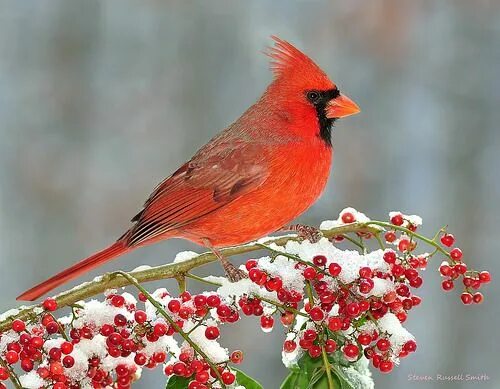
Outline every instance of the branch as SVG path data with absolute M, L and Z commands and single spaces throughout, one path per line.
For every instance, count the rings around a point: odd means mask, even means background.
M 143 270 L 133 271 L 126 273 L 139 283 L 174 278 L 178 279 L 185 277 L 187 273 L 194 269 L 216 261 L 217 257 L 212 252 L 206 252 L 198 255 L 190 260 L 153 267 Z M 61 293 L 54 297 L 59 308 L 70 306 L 78 302 L 103 293 L 107 290 L 126 286 L 131 284 L 130 280 L 115 273 L 107 273 L 96 278 L 92 281 L 81 284 L 72 289 Z M 18 319 L 25 321 L 34 320 L 41 311 L 41 304 L 19 307 L 16 313 L 0 321 L 0 333 L 11 328 L 13 320 Z M 371 226 L 368 223 L 354 223 L 343 225 L 327 230 L 322 231 L 323 235 L 328 238 L 354 232 L 365 232 L 377 235 L 382 229 Z M 222 256 L 229 257 L 254 251 L 262 250 L 262 243 L 255 242 L 231 247 L 221 250 Z M 300 238 L 296 234 L 269 238 L 265 241 L 266 245 L 274 244 L 283 245 L 290 241 L 296 241 Z

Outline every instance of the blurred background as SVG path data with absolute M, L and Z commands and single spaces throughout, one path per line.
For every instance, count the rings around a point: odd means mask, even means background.
M 374 218 L 382 219 L 393 209 L 422 215 L 426 234 L 431 234 L 448 222 L 472 266 L 491 269 L 494 280 L 499 275 L 500 169 L 500 1 L 347 0 L 343 1 L 107 1 L 33 1 L 0 1 L 0 310 L 16 306 L 15 298 L 20 292 L 113 241 L 126 229 L 130 220 L 155 185 L 187 159 L 212 136 L 235 119 L 258 98 L 271 79 L 266 57 L 259 52 L 270 43 L 269 35 L 276 34 L 303 49 L 362 107 L 362 114 L 338 123 L 334 131 L 335 161 L 329 186 L 321 199 L 300 221 L 316 226 L 323 219 L 336 216 L 344 206 L 353 206 Z M 377 388 L 500 388 L 499 357 L 499 282 L 489 285 L 485 305 L 465 308 L 459 302 L 457 292 L 447 296 L 440 291 L 436 262 L 429 268 L 421 294 L 425 302 L 412 312 L 406 326 L 417 337 L 419 350 L 388 376 L 373 373 Z M 268 335 L 262 334 L 254 320 L 246 320 L 239 326 L 225 330 L 225 345 L 246 351 L 243 369 L 259 379 L 266 389 L 276 389 L 286 373 L 280 358 L 282 335 L 279 329 Z M 175 240 L 139 250 L 94 272 L 166 263 L 180 250 L 203 250 L 186 241 Z M 487 374 L 491 379 L 483 382 L 411 382 L 408 374 L 425 375 Z M 166 381 L 160 371 L 147 372 L 136 388 L 159 388 Z M 200 274 L 217 273 L 221 270 L 217 266 L 200 269 Z

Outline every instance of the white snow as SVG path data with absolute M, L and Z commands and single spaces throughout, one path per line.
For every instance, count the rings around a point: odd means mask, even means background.
M 236 282 L 231 282 L 227 279 L 223 279 L 222 286 L 217 289 L 218 294 L 224 299 L 226 303 L 231 303 L 236 300 L 238 300 L 245 295 L 248 296 L 254 295 L 259 296 L 278 302 L 276 292 L 269 292 L 264 288 L 260 287 L 254 283 L 249 279 L 246 278 Z
M 171 336 L 162 336 L 155 342 L 150 342 L 145 339 L 145 346 L 143 350 L 140 351 L 149 357 L 158 352 L 172 353 L 177 356 L 180 352 L 180 350 L 177 341 Z
M 371 372 L 369 369 L 369 361 L 363 356 L 360 360 L 348 367 L 340 367 L 348 379 L 353 388 L 360 389 L 374 389 L 375 385 L 372 376 Z
M 415 339 L 413 335 L 406 330 L 402 325 L 398 318 L 392 313 L 386 313 L 383 317 L 378 320 L 378 325 L 381 332 L 387 332 L 391 344 L 391 348 L 394 354 L 398 355 L 402 347 L 407 341 Z
M 184 251 L 177 253 L 177 254 L 173 261 L 173 263 L 179 263 L 187 261 L 192 259 L 198 256 L 200 254 L 192 251 Z
M 133 316 L 125 307 L 116 307 L 110 304 L 93 299 L 87 302 L 82 302 L 83 309 L 78 309 L 78 318 L 74 321 L 73 326 L 76 328 L 80 328 L 88 324 L 95 328 L 99 328 L 104 324 L 113 322 L 115 315 L 122 314 L 129 320 L 133 320 Z
M 24 389 L 38 389 L 47 385 L 47 382 L 40 377 L 36 372 L 37 371 L 32 371 L 28 373 L 20 376 L 19 375 L 19 380 L 21 384 Z
M 360 212 L 355 209 L 351 207 L 346 207 L 339 213 L 339 217 L 335 220 L 327 220 L 323 221 L 320 225 L 320 230 L 330 230 L 346 224 L 343 222 L 342 217 L 345 213 L 350 213 L 355 217 L 355 222 L 364 223 L 369 222 L 371 219 L 367 217 L 364 213 Z M 371 228 L 383 229 L 382 227 L 373 225 L 372 224 Z
M 260 269 L 265 271 L 273 277 L 279 276 L 283 283 L 283 287 L 288 290 L 292 290 L 301 291 L 304 286 L 304 278 L 301 270 L 295 268 L 296 262 L 284 256 L 279 255 L 272 261 L 270 257 L 259 258 L 257 267 Z
M 217 364 L 229 359 L 228 349 L 224 348 L 215 340 L 208 340 L 205 335 L 206 326 L 201 325 L 190 333 L 190 337 L 193 342 L 206 354 L 211 361 Z M 184 330 L 188 333 L 195 325 L 191 322 L 186 322 Z
M 404 227 L 408 227 L 410 223 L 411 224 L 415 226 L 419 226 L 422 225 L 422 221 L 423 222 L 421 217 L 417 215 L 406 215 L 399 211 L 391 211 L 389 214 L 389 218 L 392 219 L 392 217 L 399 215 L 403 216 L 404 221 L 402 225 Z
M 137 267 L 132 270 L 132 272 L 138 272 L 147 270 L 151 269 L 151 266 L 147 265 L 141 265 Z
M 288 242 L 286 245 L 286 251 L 300 256 L 302 260 L 312 262 L 313 257 L 317 255 L 324 255 L 327 259 L 327 267 L 332 263 L 336 263 L 340 265 L 342 270 L 339 276 L 340 281 L 344 283 L 350 283 L 359 278 L 359 269 L 366 266 L 376 271 L 388 272 L 389 268 L 388 264 L 383 259 L 383 255 L 384 251 L 380 250 L 376 250 L 366 254 L 361 254 L 357 251 L 351 250 L 341 250 L 336 247 L 326 238 L 322 238 L 318 243 L 312 243 L 308 241 L 298 242 Z

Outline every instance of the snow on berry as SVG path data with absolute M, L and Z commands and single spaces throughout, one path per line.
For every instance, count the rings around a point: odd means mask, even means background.
M 320 225 L 320 230 L 329 230 L 338 227 L 342 225 L 351 223 L 355 222 L 364 223 L 371 221 L 364 213 L 360 212 L 355 209 L 351 207 L 347 207 L 340 212 L 338 219 L 334 220 L 329 220 L 323 221 Z M 373 228 L 377 228 L 376 226 Z

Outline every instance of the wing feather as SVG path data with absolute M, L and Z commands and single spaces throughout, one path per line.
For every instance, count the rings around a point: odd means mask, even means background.
M 174 229 L 183 227 L 201 217 L 222 207 L 244 194 L 260 186 L 267 177 L 267 166 L 262 163 L 262 148 L 257 144 L 226 142 L 215 139 L 214 143 L 207 145 L 172 175 L 158 185 L 145 203 L 143 209 L 133 220 L 135 224 L 126 236 L 129 246 L 138 245 Z

